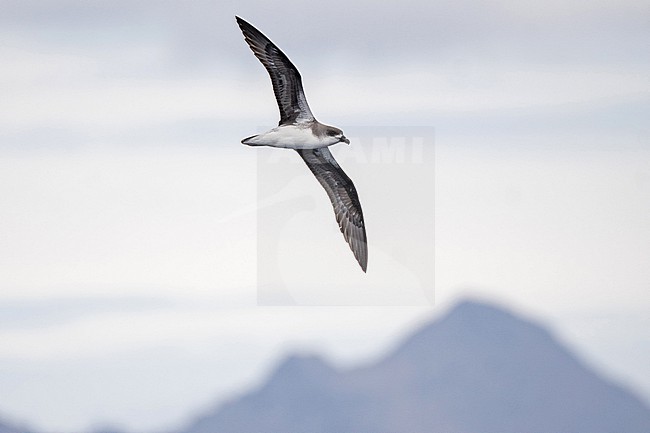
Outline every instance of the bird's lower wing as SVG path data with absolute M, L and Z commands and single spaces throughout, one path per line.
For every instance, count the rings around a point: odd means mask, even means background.
M 357 192 L 352 181 L 342 170 L 327 147 L 315 149 L 302 149 L 296 150 L 300 155 L 327 193 L 332 204 L 339 227 L 356 258 L 364 272 L 366 271 L 368 255 L 367 246 L 367 240 L 363 215 Z

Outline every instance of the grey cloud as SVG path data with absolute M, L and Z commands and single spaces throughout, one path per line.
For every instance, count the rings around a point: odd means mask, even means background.
M 4 301 L 0 302 L 0 326 L 4 329 L 17 329 L 45 327 L 58 324 L 67 323 L 84 317 L 96 315 L 102 313 L 121 312 L 146 311 L 169 308 L 175 305 L 171 300 L 162 298 L 134 297 L 136 296 L 124 297 L 113 296 L 100 298 L 92 297 L 43 299 L 39 300 L 26 300 Z
M 577 6 L 572 13 L 554 14 L 552 9 L 537 17 L 533 12 L 523 17 L 505 2 L 463 0 L 455 2 L 404 1 L 391 3 L 362 1 L 352 3 L 341 0 L 307 3 L 291 0 L 282 3 L 281 7 L 260 1 L 240 3 L 232 1 L 217 2 L 204 0 L 190 2 L 170 1 L 117 1 L 89 2 L 72 0 L 57 2 L 23 1 L 4 1 L 1 22 L 14 28 L 44 33 L 67 28 L 72 39 L 80 36 L 69 29 L 82 27 L 89 37 L 112 38 L 109 34 L 123 32 L 135 43 L 155 37 L 170 50 L 170 67 L 191 70 L 201 66 L 235 68 L 248 55 L 233 19 L 236 13 L 260 28 L 301 63 L 309 62 L 322 63 L 334 58 L 375 65 L 403 62 L 430 64 L 456 57 L 476 57 L 498 61 L 553 63 L 649 62 L 645 44 L 650 32 L 647 24 L 648 8 L 640 8 L 634 3 L 613 5 L 582 11 Z M 318 49 L 318 57 L 308 53 Z M 84 43 L 79 39 L 70 43 Z

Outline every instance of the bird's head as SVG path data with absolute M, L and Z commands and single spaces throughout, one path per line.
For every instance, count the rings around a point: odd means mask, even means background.
M 349 145 L 350 143 L 349 139 L 346 138 L 343 133 L 339 128 L 328 126 L 326 131 L 326 135 L 336 140 L 335 143 L 339 142 L 343 142 Z

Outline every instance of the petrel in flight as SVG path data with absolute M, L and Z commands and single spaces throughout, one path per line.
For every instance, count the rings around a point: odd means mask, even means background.
M 246 41 L 255 55 L 265 67 L 270 76 L 280 113 L 280 120 L 278 126 L 264 133 L 243 139 L 241 143 L 252 146 L 266 146 L 295 149 L 327 193 L 332 204 L 339 227 L 362 269 L 365 273 L 367 266 L 367 240 L 363 215 L 357 192 L 351 179 L 344 173 L 327 147 L 341 142 L 350 143 L 339 128 L 326 125 L 317 121 L 309 108 L 302 86 L 301 77 L 297 69 L 280 49 L 257 29 L 243 19 L 236 17 L 237 22 L 242 31 Z

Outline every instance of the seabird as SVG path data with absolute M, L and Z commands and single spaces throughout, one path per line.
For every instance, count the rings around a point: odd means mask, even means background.
M 280 120 L 278 126 L 264 133 L 243 139 L 241 143 L 251 146 L 266 146 L 295 149 L 327 193 L 332 204 L 339 227 L 363 271 L 367 270 L 367 240 L 362 210 L 354 184 L 337 163 L 327 147 L 341 142 L 351 144 L 339 128 L 322 124 L 316 120 L 309 107 L 303 90 L 300 73 L 283 52 L 261 32 L 241 18 L 235 17 L 248 45 L 269 73 L 280 113 Z

